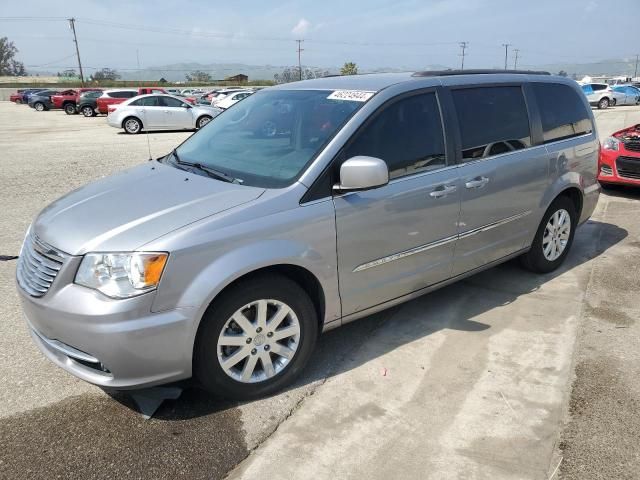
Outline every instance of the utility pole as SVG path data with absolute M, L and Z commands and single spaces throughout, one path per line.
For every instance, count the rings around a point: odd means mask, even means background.
M 640 54 L 636 54 L 636 60 L 635 65 L 634 78 L 636 78 L 638 73 L 638 66 Z
M 137 66 L 138 72 L 140 69 L 139 52 L 139 51 L 140 50 L 136 49 L 136 54 Z
M 506 44 L 502 44 L 503 47 L 505 47 L 505 56 L 504 69 L 507 70 L 508 63 L 508 48 L 512 45 L 507 43 Z
M 514 65 L 514 70 L 517 70 L 517 66 L 519 55 L 519 49 L 514 49 L 515 54 Z
M 301 52 L 305 50 L 301 48 L 301 45 L 304 40 L 300 39 L 296 40 L 296 41 L 298 45 L 297 49 L 298 57 L 299 78 L 299 80 L 302 80 L 301 58 Z
M 461 60 L 461 70 L 464 70 L 464 63 L 466 54 L 466 50 L 469 42 L 465 41 L 464 41 L 459 44 L 462 50 L 461 54 L 460 55 L 462 59 Z
M 73 33 L 78 63 L 81 82 L 81 85 L 84 86 L 84 80 L 83 73 L 80 56 L 75 27 L 75 18 L 71 17 L 73 18 L 68 19 L 70 27 Z

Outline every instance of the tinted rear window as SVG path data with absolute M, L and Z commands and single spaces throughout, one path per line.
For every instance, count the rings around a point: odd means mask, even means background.
M 460 89 L 452 91 L 453 98 L 459 122 L 462 140 L 462 155 L 464 161 L 470 161 L 531 146 L 531 136 L 527 110 L 521 86 L 505 86 L 503 87 L 480 87 Z
M 592 88 L 594 91 L 598 91 L 605 90 L 608 88 L 608 85 L 596 84 L 592 84 Z
M 591 132 L 593 128 L 589 114 L 584 103 L 576 91 L 567 85 L 548 83 L 533 83 L 532 87 L 539 107 L 543 131 L 543 138 L 545 143 L 573 137 Z

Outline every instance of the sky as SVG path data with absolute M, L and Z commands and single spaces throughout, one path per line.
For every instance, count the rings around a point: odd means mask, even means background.
M 71 32 L 65 19 L 74 15 L 82 60 L 87 70 L 109 67 L 124 70 L 179 63 L 239 63 L 255 65 L 297 65 L 296 39 L 303 39 L 302 64 L 319 67 L 335 67 L 352 60 L 362 69 L 385 67 L 419 69 L 431 65 L 460 66 L 460 41 L 468 42 L 465 68 L 504 67 L 504 44 L 509 43 L 509 66 L 513 65 L 515 49 L 519 50 L 518 67 L 525 68 L 554 63 L 585 63 L 614 58 L 632 58 L 640 49 L 640 31 L 636 14 L 624 15 L 626 8 L 612 8 L 612 3 L 598 0 L 341 0 L 308 0 L 284 1 L 246 0 L 242 2 L 207 0 L 154 1 L 90 0 L 55 2 L 48 0 L 2 0 L 4 7 L 0 16 L 0 36 L 8 36 L 19 50 L 18 58 L 32 71 L 56 71 L 77 66 Z M 20 20 L 7 17 L 29 17 Z

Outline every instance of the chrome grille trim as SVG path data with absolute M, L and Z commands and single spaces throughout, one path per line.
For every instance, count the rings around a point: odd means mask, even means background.
M 45 295 L 53 283 L 65 260 L 64 254 L 61 253 L 40 241 L 32 235 L 28 235 L 25 240 L 17 266 L 16 273 L 17 282 L 22 289 L 31 296 L 36 297 L 41 297 Z

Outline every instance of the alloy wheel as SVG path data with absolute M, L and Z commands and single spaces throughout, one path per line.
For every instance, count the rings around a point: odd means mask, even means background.
M 564 209 L 559 209 L 549 218 L 542 240 L 542 247 L 545 258 L 550 261 L 555 261 L 562 255 L 569 241 L 571 233 L 571 218 L 569 213 Z
M 130 118 L 132 119 L 128 119 L 125 123 L 125 130 L 129 133 L 137 133 L 140 129 L 140 124 L 136 119 Z
M 217 358 L 222 369 L 230 378 L 242 383 L 255 383 L 265 381 L 279 374 L 291 362 L 299 347 L 301 330 L 299 321 L 293 309 L 281 301 L 270 299 L 260 299 L 252 302 L 240 308 L 227 320 L 220 333 L 217 344 Z

